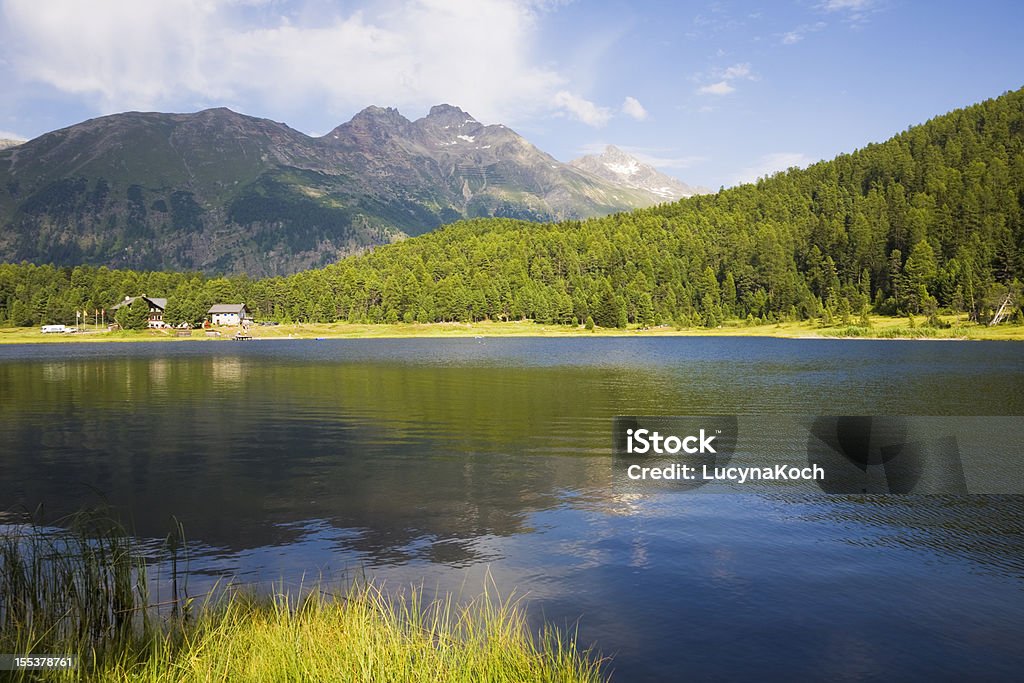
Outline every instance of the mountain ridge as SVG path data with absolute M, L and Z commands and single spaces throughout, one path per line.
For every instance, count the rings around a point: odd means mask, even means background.
M 458 107 L 442 103 L 412 122 L 395 109 L 369 106 L 321 137 L 309 136 L 282 123 L 218 107 L 193 113 L 131 112 L 98 117 L 54 131 L 0 153 L 0 259 L 145 269 L 197 269 L 212 273 L 247 273 L 254 276 L 286 274 L 332 263 L 348 255 L 424 232 L 459 219 L 496 216 L 541 221 L 592 217 L 657 204 L 665 198 L 554 159 L 502 124 L 484 125 Z

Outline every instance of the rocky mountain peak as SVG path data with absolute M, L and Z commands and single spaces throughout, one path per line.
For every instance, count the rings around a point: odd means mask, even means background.
M 359 112 L 353 117 L 352 121 L 358 121 L 373 122 L 381 124 L 398 124 L 402 125 L 410 123 L 396 108 L 390 107 L 386 108 L 372 105 L 365 108 Z
M 362 140 L 375 140 L 379 142 L 391 137 L 404 134 L 410 123 L 397 109 L 389 107 L 369 106 L 359 112 L 349 121 L 338 126 L 323 138 L 329 140 L 343 140 L 351 142 Z
M 426 118 L 430 120 L 438 121 L 443 119 L 444 123 L 469 121 L 476 122 L 474 118 L 457 106 L 442 103 L 434 106 L 432 106 Z
M 416 121 L 414 125 L 423 130 L 438 131 L 442 130 L 462 132 L 468 129 L 477 129 L 483 126 L 468 113 L 457 107 L 446 104 L 440 104 L 432 107 L 427 116 Z
M 619 159 L 624 158 L 632 160 L 633 158 L 612 144 L 607 144 L 601 156 L 607 158 L 612 158 Z
M 624 176 L 631 176 L 641 172 L 644 168 L 648 169 L 653 168 L 643 164 L 633 157 L 629 155 L 610 143 L 604 150 L 604 152 L 596 158 L 607 168 L 619 175 Z
M 704 194 L 710 192 L 706 188 L 690 186 L 672 177 L 662 173 L 653 167 L 644 163 L 613 145 L 608 144 L 601 154 L 585 156 L 570 162 L 572 166 L 587 171 L 604 179 L 624 186 L 642 190 L 662 199 L 672 201 L 698 194 Z

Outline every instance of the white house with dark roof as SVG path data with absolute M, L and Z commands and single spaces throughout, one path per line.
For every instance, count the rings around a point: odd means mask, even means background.
M 125 299 L 112 307 L 114 311 L 126 306 L 129 306 L 140 298 L 149 306 L 149 312 L 147 318 L 147 327 L 152 328 L 166 328 L 171 326 L 163 320 L 164 312 L 167 306 L 167 299 L 158 297 L 150 297 L 143 295 L 139 297 L 134 297 L 126 296 Z
M 213 325 L 239 326 L 246 320 L 250 320 L 251 316 L 247 309 L 245 304 L 215 304 L 209 309 L 208 314 Z

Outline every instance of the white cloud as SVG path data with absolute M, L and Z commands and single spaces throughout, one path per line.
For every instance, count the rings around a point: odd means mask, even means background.
M 869 8 L 874 4 L 874 0 L 827 0 L 821 4 L 821 7 L 827 11 L 862 11 Z
M 613 114 L 608 108 L 599 106 L 588 100 L 563 90 L 556 93 L 553 99 L 554 105 L 586 124 L 595 127 L 600 127 L 606 124 Z
M 855 27 L 859 26 L 866 22 L 870 14 L 874 13 L 880 9 L 879 3 L 874 0 L 826 0 L 818 5 L 818 9 L 831 13 L 840 13 L 844 15 L 844 20 Z
M 702 163 L 708 161 L 708 157 L 697 155 L 671 156 L 666 156 L 664 152 L 659 152 L 658 150 L 648 151 L 643 148 L 627 147 L 621 147 L 624 151 L 644 163 L 659 169 L 687 169 Z
M 825 28 L 827 24 L 824 22 L 817 22 L 815 23 L 802 25 L 782 35 L 781 43 L 785 45 L 793 45 L 803 40 L 808 34 L 819 31 Z
M 786 170 L 792 167 L 804 167 L 810 164 L 815 160 L 805 154 L 797 152 L 778 152 L 764 155 L 751 165 L 740 170 L 733 178 L 733 184 L 740 184 L 753 182 L 760 178 L 773 175 L 778 172 Z
M 631 96 L 627 96 L 624 101 L 621 107 L 622 112 L 627 115 L 638 121 L 642 121 L 648 118 L 648 112 L 638 100 Z
M 157 3 L 134 0 L 0 0 L 0 51 L 19 78 L 80 96 L 102 113 L 126 110 L 224 104 L 283 114 L 316 108 L 341 114 L 372 104 L 422 110 L 441 101 L 458 105 L 482 120 L 509 122 L 560 109 L 593 126 L 606 122 L 612 113 L 571 93 L 571 80 L 535 55 L 540 17 L 552 3 L 541 0 L 392 0 L 369 4 L 363 10 L 337 9 L 328 16 L 301 6 L 282 17 L 288 7 L 256 0 L 163 0 Z
M 4 130 L 0 130 L 0 139 L 8 140 L 23 141 L 27 141 L 27 138 L 22 135 L 9 131 Z
M 21 77 L 46 83 L 66 93 L 90 95 L 102 101 L 118 100 L 129 86 L 131 91 L 130 105 L 139 106 L 160 100 L 172 84 L 164 75 L 171 63 L 178 73 L 176 80 L 191 82 L 193 91 L 205 90 L 205 80 L 194 59 L 194 45 L 189 33 L 209 20 L 212 8 L 197 2 L 159 3 L 122 2 L 80 3 L 70 0 L 57 0 L 43 4 L 26 0 L 6 0 L 3 5 L 3 39 L 6 55 Z
M 751 68 L 749 63 L 740 63 L 726 68 L 722 73 L 722 78 L 725 80 L 731 80 L 743 78 L 751 78 Z
M 734 82 L 738 80 L 756 80 L 749 63 L 738 63 L 723 69 L 718 69 L 712 72 L 712 77 L 720 79 L 716 82 L 707 84 L 697 89 L 698 94 L 722 96 L 735 92 L 736 88 Z
M 729 94 L 735 91 L 735 89 L 728 81 L 723 80 L 715 83 L 703 86 L 698 89 L 698 93 L 703 94 L 708 94 L 720 96 Z

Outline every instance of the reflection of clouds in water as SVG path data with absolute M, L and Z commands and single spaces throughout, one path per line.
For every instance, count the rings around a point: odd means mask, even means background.
M 635 568 L 647 568 L 649 563 L 649 558 L 648 545 L 642 536 L 637 535 L 633 540 L 628 565 Z
M 608 495 L 606 505 L 602 505 L 601 511 L 607 514 L 625 516 L 630 516 L 639 513 L 642 509 L 641 503 L 644 499 L 644 494 L 639 493 L 619 492 L 613 492 Z
M 725 583 L 732 586 L 739 585 L 743 583 L 735 571 L 735 556 L 731 549 L 724 547 L 716 547 L 711 550 L 709 576 L 717 582 Z
M 510 539 L 494 536 L 485 536 L 458 542 L 468 547 L 457 553 L 453 563 L 444 562 L 444 547 L 452 542 L 424 540 L 404 546 L 409 556 L 402 562 L 384 561 L 370 553 L 356 549 L 355 545 L 362 533 L 357 530 L 333 527 L 328 520 L 311 520 L 292 526 L 302 535 L 290 542 L 235 551 L 198 544 L 189 547 L 189 594 L 195 596 L 230 585 L 247 587 L 260 592 L 283 590 L 293 595 L 317 585 L 328 591 L 341 593 L 353 582 L 371 580 L 383 585 L 392 593 L 407 591 L 411 587 L 423 588 L 425 594 L 449 593 L 457 598 L 474 599 L 487 588 L 492 594 L 496 588 L 504 598 L 514 591 L 518 595 L 546 593 L 520 571 L 508 566 L 503 557 Z M 169 562 L 164 551 L 149 577 L 154 589 L 169 590 Z M 474 561 L 466 561 L 462 555 L 474 556 Z

